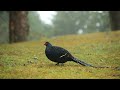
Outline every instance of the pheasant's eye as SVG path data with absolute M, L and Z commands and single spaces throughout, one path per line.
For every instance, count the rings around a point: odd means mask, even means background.
M 44 43 L 47 45 L 48 43 L 49 42 Z

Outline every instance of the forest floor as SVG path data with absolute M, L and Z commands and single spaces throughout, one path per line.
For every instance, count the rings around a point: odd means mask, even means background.
M 66 49 L 74 56 L 79 59 L 95 66 L 103 66 L 116 67 L 120 67 L 120 31 L 115 31 L 117 32 L 110 32 L 106 33 L 106 32 L 86 34 L 82 35 L 72 35 L 62 36 L 51 38 L 44 38 L 38 41 L 23 42 L 19 43 L 9 44 L 0 44 L 0 78 L 3 79 L 120 79 L 120 68 L 114 69 L 116 68 L 99 68 L 85 67 L 73 62 L 67 62 L 62 66 L 56 66 L 55 63 L 48 60 L 44 53 L 45 49 L 44 43 L 47 41 L 51 42 L 54 45 L 62 47 Z

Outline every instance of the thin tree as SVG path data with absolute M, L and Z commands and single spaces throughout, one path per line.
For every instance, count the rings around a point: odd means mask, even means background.
M 111 26 L 111 28 L 114 32 L 116 30 L 120 30 L 120 11 L 109 11 L 110 20 Z

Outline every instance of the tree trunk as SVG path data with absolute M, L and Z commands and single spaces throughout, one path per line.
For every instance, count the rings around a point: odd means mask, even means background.
M 27 37 L 29 32 L 28 17 L 27 18 L 28 14 L 28 11 L 10 11 L 9 14 L 9 42 L 11 43 L 25 41 L 27 40 Z
M 120 11 L 109 11 L 110 20 L 111 26 L 111 28 L 114 32 L 116 30 L 120 30 Z

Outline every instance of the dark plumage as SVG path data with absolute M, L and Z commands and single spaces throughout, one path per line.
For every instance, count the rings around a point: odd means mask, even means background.
M 45 53 L 48 59 L 52 61 L 57 63 L 58 66 L 59 63 L 63 63 L 62 64 L 68 61 L 72 61 L 80 64 L 84 66 L 88 66 L 95 67 L 91 65 L 84 62 L 80 60 L 79 60 L 70 54 L 70 52 L 65 49 L 61 47 L 55 46 L 51 46 L 53 45 L 48 42 L 47 41 L 44 45 L 46 46 Z

